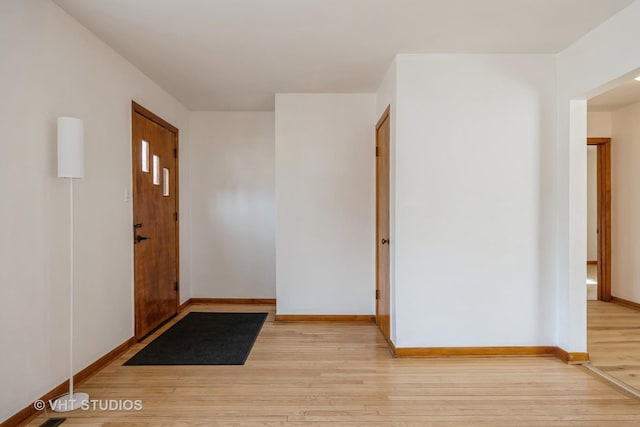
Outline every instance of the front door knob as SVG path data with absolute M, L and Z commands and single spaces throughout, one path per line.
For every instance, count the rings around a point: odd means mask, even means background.
M 381 241 L 382 244 L 389 244 L 390 240 L 389 242 L 389 239 L 383 238 Z

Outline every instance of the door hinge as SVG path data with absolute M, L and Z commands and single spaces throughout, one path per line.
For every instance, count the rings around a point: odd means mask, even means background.
M 176 223 L 178 220 L 178 212 L 176 212 L 178 211 L 174 212 L 174 216 Z
M 174 154 L 174 158 L 176 158 L 177 160 L 178 155 L 177 148 L 174 148 L 173 152 Z
M 380 147 L 376 146 L 376 151 L 375 149 L 376 157 L 379 157 L 379 148 Z
M 174 291 L 176 291 L 177 292 L 179 288 L 179 284 L 178 281 L 175 281 L 174 284 Z
M 376 300 L 379 300 L 380 298 L 380 291 L 378 288 L 376 291 Z

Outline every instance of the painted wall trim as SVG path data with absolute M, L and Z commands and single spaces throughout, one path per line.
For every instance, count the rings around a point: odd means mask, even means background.
M 192 304 L 192 298 L 189 298 L 179 306 L 178 310 L 178 314 L 179 313 L 183 311 Z
M 375 323 L 375 315 L 276 315 L 274 320 L 282 322 L 305 322 L 309 321 L 322 322 L 360 322 Z
M 611 302 L 612 302 L 625 307 L 636 310 L 640 310 L 640 303 L 637 303 L 632 301 L 617 297 L 613 296 L 611 296 Z
M 136 343 L 135 337 L 132 337 L 127 340 L 94 362 L 73 376 L 75 385 L 79 385 L 86 380 L 95 374 L 130 348 Z M 42 411 L 37 411 L 32 404 L 31 404 L 1 423 L 0 427 L 6 427 L 19 425 L 27 422 L 38 415 Z M 39 398 L 39 400 L 46 402 L 56 397 L 68 392 L 69 382 L 70 381 L 66 380 Z
M 562 361 L 568 364 L 583 364 L 589 362 L 589 354 L 585 352 L 568 352 L 561 348 L 556 346 L 555 351 L 555 356 Z
M 268 298 L 192 298 L 188 301 L 189 305 L 200 304 L 251 304 L 272 305 L 276 305 L 276 299 Z
M 394 356 L 402 358 L 412 358 L 465 357 L 521 357 L 544 356 L 553 356 L 568 364 L 582 364 L 589 361 L 589 357 L 588 353 L 570 353 L 558 347 L 550 346 L 510 346 L 488 347 L 419 347 L 415 348 L 407 347 L 395 347 L 393 343 L 388 344 Z
M 399 357 L 422 357 L 426 358 L 433 357 L 497 357 L 520 356 L 554 356 L 556 347 L 550 346 L 502 346 L 500 347 L 416 347 L 418 348 L 405 347 L 395 348 L 395 354 Z

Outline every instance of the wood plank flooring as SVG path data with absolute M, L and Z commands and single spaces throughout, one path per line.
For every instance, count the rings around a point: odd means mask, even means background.
M 588 301 L 588 350 L 592 364 L 612 376 L 640 390 L 640 312 L 614 303 L 606 303 L 599 301 Z
M 69 417 L 63 426 L 313 426 L 489 426 L 494 427 L 505 426 L 640 426 L 640 401 L 625 396 L 576 367 L 566 365 L 554 358 L 432 359 L 395 359 L 390 356 L 385 341 L 373 323 L 273 323 L 273 306 L 191 306 L 190 311 L 269 311 L 269 316 L 245 366 L 192 366 L 180 367 L 120 366 L 143 345 L 135 347 L 79 387 L 94 399 L 140 399 L 144 405 L 142 411 L 79 411 L 61 416 Z M 37 426 L 47 418 L 40 416 L 29 425 Z

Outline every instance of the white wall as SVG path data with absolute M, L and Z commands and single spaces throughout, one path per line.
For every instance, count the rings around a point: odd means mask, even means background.
M 372 94 L 276 94 L 276 246 L 277 314 L 374 314 L 375 218 L 375 149 L 376 97 Z
M 66 379 L 68 372 L 68 181 L 56 177 L 56 118 L 67 114 L 85 120 L 85 178 L 75 181 L 76 249 L 76 337 L 75 369 L 82 369 L 133 335 L 132 204 L 124 201 L 124 191 L 131 188 L 131 99 L 137 101 L 180 128 L 183 159 L 188 151 L 188 114 L 184 107 L 50 1 L 0 1 L 0 84 L 3 100 L 0 104 L 0 126 L 2 154 L 0 161 L 0 279 L 3 291 L 0 319 L 0 348 L 2 352 L 0 367 L 0 420 L 6 419 Z M 182 270 L 182 299 L 189 297 L 188 275 Z M 188 176 L 182 180 L 181 196 L 184 207 L 188 198 Z M 182 257 L 188 259 L 188 246 L 181 240 Z M 182 229 L 188 229 L 188 223 L 181 222 Z M 183 171 L 189 166 L 181 163 Z
M 396 346 L 405 347 L 550 345 L 554 343 L 555 306 L 554 271 L 554 201 L 552 173 L 554 167 L 555 69 L 553 55 L 398 55 L 397 61 L 396 172 L 396 229 L 395 242 L 396 264 Z
M 193 112 L 190 116 L 191 154 L 191 186 L 192 206 L 191 210 L 192 278 L 192 297 L 235 298 L 275 298 L 275 217 L 274 172 L 275 128 L 274 112 Z
M 636 1 L 557 55 L 558 73 L 558 104 L 557 189 L 558 237 L 557 241 L 558 265 L 557 272 L 558 294 L 558 345 L 570 352 L 586 352 L 586 267 L 585 263 L 586 245 L 586 151 L 587 123 L 586 100 L 616 86 L 624 79 L 634 76 L 640 66 L 640 46 L 637 42 L 640 37 L 640 2 Z
M 587 113 L 587 133 L 588 137 L 592 137 L 596 138 L 601 137 L 611 137 L 611 123 L 612 117 L 611 112 L 596 112 L 592 111 Z
M 640 103 L 614 111 L 612 115 L 612 145 L 611 149 L 612 177 L 612 295 L 635 302 L 640 304 L 640 266 L 638 262 L 640 255 L 640 198 L 638 190 L 640 186 L 640 169 L 638 163 L 640 156 Z
M 587 261 L 597 261 L 598 258 L 597 253 L 598 246 L 597 237 L 597 152 L 597 147 L 593 146 L 589 146 L 587 149 L 587 210 Z

